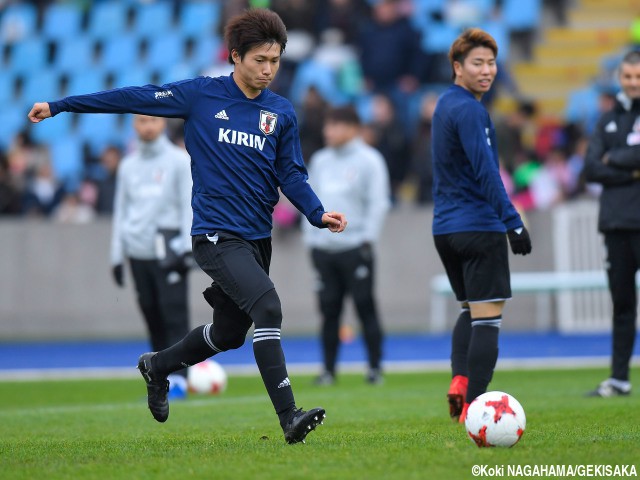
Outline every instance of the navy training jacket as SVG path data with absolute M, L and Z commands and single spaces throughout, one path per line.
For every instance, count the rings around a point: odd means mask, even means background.
M 312 225 L 322 228 L 323 206 L 307 182 L 308 177 L 301 152 L 296 115 L 292 105 L 288 100 L 266 89 L 253 99 L 247 98 L 230 75 L 225 77 L 200 77 L 157 86 L 126 87 L 84 95 L 72 96 L 49 103 L 52 116 L 62 112 L 91 113 L 131 113 L 184 119 L 185 145 L 191 157 L 193 221 L 191 235 L 211 233 L 220 230 L 230 232 L 250 241 L 271 236 L 273 209 L 279 199 L 278 187 L 307 218 Z
M 437 103 L 432 124 L 433 193 L 434 203 L 433 235 L 475 231 L 488 231 L 503 232 L 524 226 L 521 218 L 509 199 L 500 176 L 494 126 L 486 109 L 469 91 L 457 85 L 452 85 L 440 97 Z

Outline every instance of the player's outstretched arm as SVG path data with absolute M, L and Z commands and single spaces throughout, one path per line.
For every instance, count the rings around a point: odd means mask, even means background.
M 41 102 L 39 103 L 35 103 L 30 111 L 28 115 L 29 120 L 33 123 L 38 123 L 47 118 L 49 118 L 52 116 L 51 113 L 49 103 L 45 102 Z
M 347 221 L 345 215 L 341 213 L 335 212 L 325 212 L 322 217 L 322 223 L 326 225 L 328 229 L 332 232 L 339 233 L 345 229 L 347 225 Z

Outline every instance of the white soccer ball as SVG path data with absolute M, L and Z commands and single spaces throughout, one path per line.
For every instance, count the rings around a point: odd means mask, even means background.
M 209 359 L 188 368 L 188 388 L 190 392 L 204 394 L 219 394 L 225 391 L 227 384 L 227 375 L 221 364 Z
M 507 393 L 498 391 L 490 391 L 479 396 L 469 404 L 465 421 L 465 425 L 469 438 L 479 447 L 511 447 L 519 441 L 526 427 L 526 417 L 522 406 L 514 397 Z

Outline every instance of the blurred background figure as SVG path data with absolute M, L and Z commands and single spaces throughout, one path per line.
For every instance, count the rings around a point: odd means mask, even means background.
M 158 351 L 167 348 L 183 338 L 190 330 L 188 303 L 188 275 L 191 247 L 190 231 L 192 222 L 190 158 L 186 151 L 170 142 L 166 135 L 166 121 L 162 118 L 135 114 L 134 125 L 139 143 L 136 149 L 124 158 L 118 170 L 116 187 L 111 248 L 112 273 L 115 282 L 120 288 L 125 286 L 124 263 L 128 259 L 131 275 L 136 290 L 138 304 L 145 320 L 152 349 Z M 186 368 L 169 376 L 170 387 L 169 396 L 174 399 L 185 398 L 187 391 Z
M 401 122 L 391 98 L 387 95 L 381 93 L 373 96 L 371 102 L 371 120 L 366 123 L 363 133 L 365 140 L 382 154 L 387 166 L 390 185 L 390 196 L 393 206 L 399 201 L 400 190 L 406 177 L 410 162 L 410 144 L 406 128 Z
M 585 162 L 586 180 L 602 184 L 598 222 L 598 230 L 604 234 L 606 258 L 605 263 L 613 307 L 613 325 L 611 367 L 610 377 L 600 383 L 596 389 L 587 394 L 591 397 L 611 397 L 631 394 L 630 364 L 636 338 L 637 300 L 636 274 L 640 268 L 640 50 L 631 50 L 623 57 L 618 72 L 622 90 L 618 95 L 615 107 L 602 115 L 590 140 Z
M 389 186 L 387 170 L 382 155 L 364 142 L 360 135 L 360 120 L 354 108 L 349 106 L 330 109 L 326 116 L 323 130 L 326 146 L 312 156 L 309 169 L 310 183 L 327 208 L 341 210 L 351 218 L 349 228 L 340 235 L 331 235 L 329 231 L 305 227 L 305 242 L 311 250 L 311 256 L 317 279 L 318 304 L 322 319 L 321 336 L 324 365 L 324 370 L 316 380 L 317 385 L 332 385 L 335 381 L 337 360 L 340 341 L 340 322 L 345 299 L 348 295 L 352 297 L 361 326 L 367 351 L 369 368 L 366 378 L 367 383 L 378 384 L 382 382 L 381 366 L 383 334 L 374 292 L 375 270 L 375 244 L 380 234 L 389 205 Z
M 433 198 L 432 191 L 432 183 L 433 179 L 432 174 L 431 131 L 433 115 L 437 101 L 437 95 L 431 92 L 427 92 L 420 98 L 420 107 L 418 120 L 412 137 L 411 152 L 411 162 L 409 175 L 413 179 L 415 191 L 414 198 L 416 204 L 422 206 L 432 203 Z

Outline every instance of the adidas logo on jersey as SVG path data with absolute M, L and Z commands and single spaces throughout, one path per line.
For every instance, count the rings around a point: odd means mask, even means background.
M 229 120 L 229 118 L 225 110 L 223 110 L 215 114 L 215 118 L 225 120 Z

